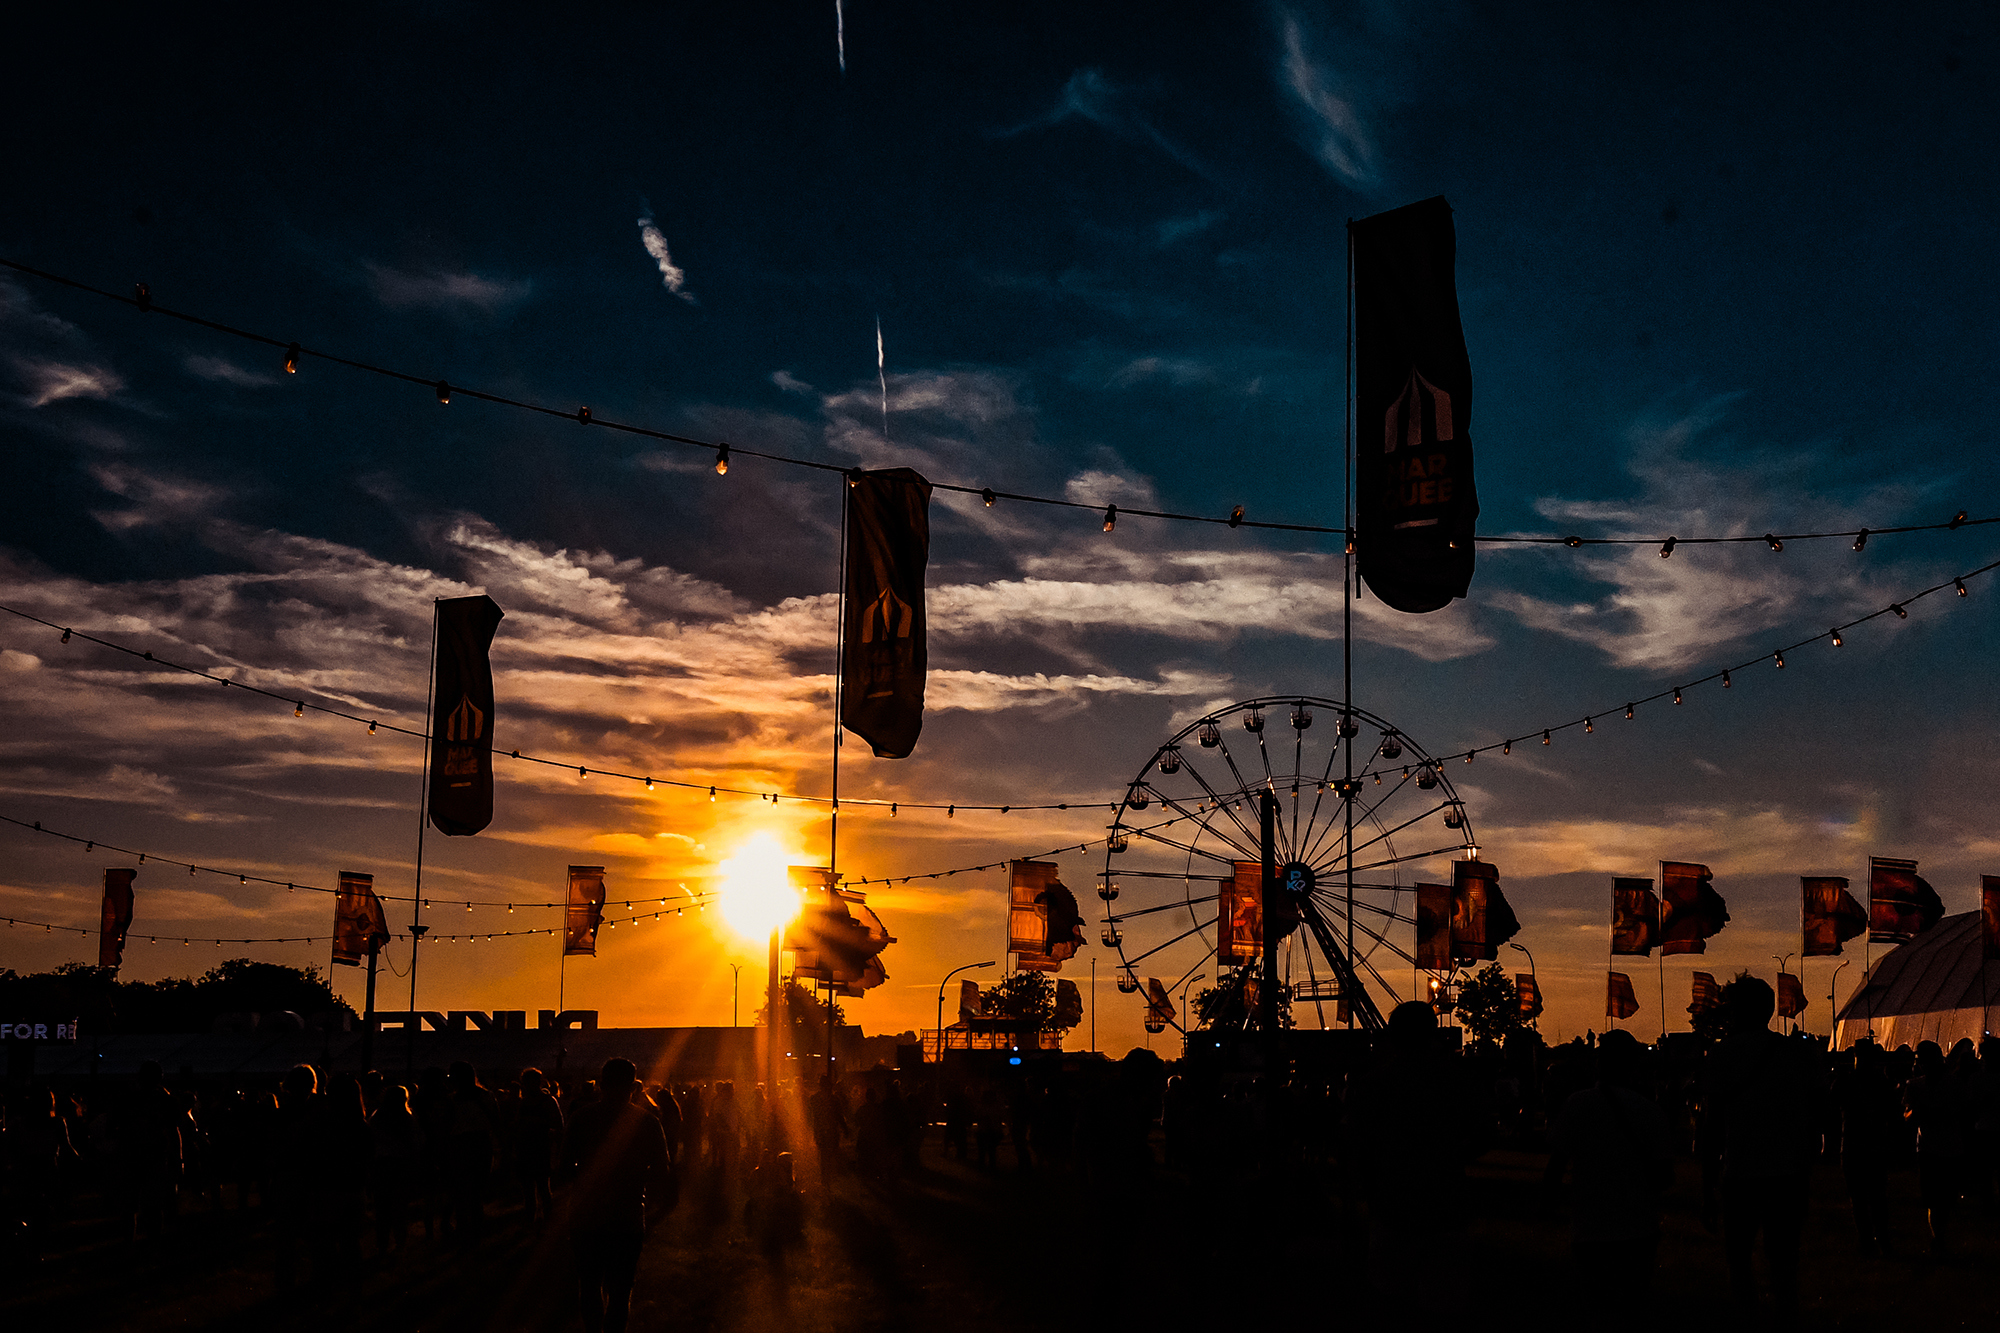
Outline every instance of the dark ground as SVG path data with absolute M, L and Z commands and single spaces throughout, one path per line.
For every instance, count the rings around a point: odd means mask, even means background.
M 798 1330 L 1176 1329 L 1262 1316 L 1318 1325 L 1358 1318 L 1463 1322 L 1469 1327 L 1735 1327 L 1719 1241 L 1701 1229 L 1694 1166 L 1684 1161 L 1668 1204 L 1655 1293 L 1600 1310 L 1582 1309 L 1567 1263 L 1568 1222 L 1540 1191 L 1541 1155 L 1497 1150 L 1476 1163 L 1458 1208 L 1440 1199 L 1436 1232 L 1417 1241 L 1425 1268 L 1408 1290 L 1371 1293 L 1364 1228 L 1306 1167 L 1288 1174 L 1278 1210 L 1251 1184 L 1205 1185 L 1162 1171 L 1146 1186 L 1119 1190 L 1064 1173 L 1016 1174 L 1006 1147 L 996 1176 L 942 1158 L 927 1144 L 920 1178 L 896 1185 L 868 1185 L 846 1174 L 825 1194 L 807 1156 L 808 1233 L 787 1255 L 773 1260 L 745 1229 L 740 1197 L 696 1176 L 646 1246 L 634 1308 L 633 1329 Z M 73 1220 L 62 1230 L 58 1257 L 9 1273 L 0 1302 L 0 1323 L 10 1329 L 212 1329 L 493 1330 L 572 1328 L 567 1251 L 558 1235 L 532 1236 L 513 1209 L 494 1206 L 488 1238 L 467 1250 L 414 1238 L 387 1263 L 368 1257 L 282 1293 L 273 1284 L 269 1246 L 252 1217 L 191 1205 L 163 1241 L 136 1246 L 114 1239 L 108 1221 Z M 2000 1219 L 1991 1207 L 1966 1203 L 1959 1258 L 1942 1264 L 1924 1260 L 1913 1174 L 1893 1177 L 1896 1256 L 1864 1260 L 1856 1251 L 1837 1166 L 1819 1169 L 1806 1236 L 1804 1327 L 1885 1330 L 2000 1326 Z M 1770 1327 L 1769 1305 L 1744 1326 Z

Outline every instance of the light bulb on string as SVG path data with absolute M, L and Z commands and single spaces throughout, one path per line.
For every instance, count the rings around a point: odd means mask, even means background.
M 1763 538 L 1767 543 L 1772 551 L 1778 552 L 1783 550 L 1783 544 L 1782 540 L 1773 534 L 1767 532 Z
M 983 503 L 986 508 L 991 508 L 995 505 L 997 497 L 994 491 L 990 488 L 982 488 L 980 493 Z
M 1968 590 L 1965 585 L 1962 578 L 1955 578 L 1953 582 L 1957 595 L 1962 598 L 1969 595 Z
M 1863 528 L 1859 532 L 1854 543 L 1852 549 L 1857 552 L 1864 551 L 1870 534 L 1869 528 Z
M 579 407 L 576 414 L 576 418 L 580 424 L 588 425 L 592 424 L 593 418 L 591 409 L 587 405 Z
M 1233 529 L 1239 527 L 1244 520 L 1245 512 L 1243 505 L 1239 504 L 1233 508 L 1228 520 L 1228 526 Z
M 1837 627 L 1829 631 L 1831 642 L 1833 646 L 1838 647 L 1842 646 L 1844 641 Z
M 440 405 L 449 405 L 452 388 L 446 380 L 440 379 L 434 387 L 437 399 Z
M 1959 510 L 1954 516 L 1947 526 L 1949 530 L 1956 530 L 1960 527 L 1965 524 L 1968 518 L 1968 513 L 1964 510 Z
M 1723 688 L 1727 689 L 1731 687 L 1732 683 L 1729 671 L 1726 668 L 1722 673 L 1721 683 Z
M 283 365 L 285 373 L 296 375 L 302 352 L 301 345 L 294 341 L 287 348 Z
M 1594 722 L 1588 716 L 1585 720 L 1584 731 L 1588 734 L 1594 732 Z
M 303 717 L 304 710 L 302 700 L 295 704 L 294 717 Z
M 1889 609 L 1894 612 L 1899 619 L 1908 619 L 1908 611 L 1900 604 L 1891 604 Z
M 726 475 L 729 469 L 730 448 L 726 443 L 718 444 L 714 466 L 714 471 L 719 476 Z
M 72 631 L 68 628 L 63 629 L 60 642 L 65 645 L 70 642 Z
M 372 736 L 377 734 L 377 726 L 376 722 L 372 721 L 368 724 L 368 734 Z
M 1623 716 L 1628 720 L 1634 719 L 1634 704 L 1628 703 Z
M 653 779 L 648 775 L 644 780 L 645 788 L 650 791 L 654 788 Z
M 1541 743 L 1546 746 L 1551 745 L 1552 741 L 1550 730 L 1546 729 L 1542 732 Z
M 1108 504 L 1104 513 L 1102 532 L 1109 533 L 1114 532 L 1117 516 L 1117 506 L 1113 504 Z
M 717 799 L 717 790 L 715 787 L 711 787 L 709 793 L 709 799 L 711 803 L 715 803 Z
M 1775 664 L 1778 669 L 1783 669 L 1785 665 L 1785 661 L 1782 651 L 1778 651 L 1774 653 Z
M 1676 706 L 1682 703 L 1681 689 L 1676 687 L 1673 694 L 1673 702 Z
M 1678 540 L 1676 536 L 1669 536 L 1662 544 L 1659 554 L 1662 559 L 1671 558 Z
M 1503 756 L 1511 755 L 1511 740 L 1503 741 L 1502 750 Z

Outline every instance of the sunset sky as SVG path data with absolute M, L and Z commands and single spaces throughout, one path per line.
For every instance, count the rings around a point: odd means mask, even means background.
M 1751 535 L 1994 517 L 1999 200 L 1990 166 L 2000 31 L 1984 8 L 1310 6 L 845 5 L 843 73 L 832 0 L 745 12 L 646 3 L 570 11 L 454 4 L 100 14 L 49 7 L 15 18 L 18 59 L 0 93 L 10 134 L 0 256 L 360 361 L 747 448 L 1083 501 L 1329 525 L 1341 522 L 1344 222 L 1441 193 L 1455 209 L 1484 534 Z M 828 791 L 839 489 L 835 475 L 645 441 L 310 361 L 287 376 L 280 352 L 22 276 L 0 276 L 0 604 L 308 701 L 420 728 L 432 598 L 483 591 L 498 601 L 496 744 L 592 767 L 809 796 Z M 1954 532 L 1731 546 L 1483 547 L 1469 598 L 1428 617 L 1357 604 L 1356 701 L 1442 754 L 1595 714 L 1599 723 L 1452 771 L 1536 957 L 1553 1037 L 1601 1026 L 1611 880 L 1674 858 L 1709 863 L 1734 919 L 1703 958 L 1666 963 L 1669 1028 L 1685 1029 L 1689 970 L 1772 972 L 1797 943 L 1799 874 L 1865 875 L 1870 854 L 1916 858 L 1953 913 L 1975 909 L 1979 873 L 2000 873 L 1993 672 L 2000 576 L 1940 598 L 1623 719 L 1624 702 L 1762 655 L 2000 557 L 2000 526 Z M 1261 694 L 1339 695 L 1341 578 L 1337 539 L 1093 515 L 939 493 L 932 506 L 929 716 L 910 760 L 845 750 L 843 792 L 909 802 L 1110 802 L 1163 739 L 1214 707 Z M 0 814 L 173 859 L 326 886 L 345 868 L 407 895 L 416 855 L 420 744 L 197 681 L 0 614 Z M 613 904 L 696 892 L 757 831 L 824 865 L 827 822 L 814 806 L 657 789 L 502 760 L 492 828 L 425 842 L 424 891 L 440 933 L 554 926 L 556 912 L 462 903 L 556 901 L 568 863 L 607 865 Z M 696 911 L 614 931 L 567 969 L 567 1001 L 623 1025 L 729 1022 L 732 961 L 762 967 L 761 949 Z M 988 871 L 869 890 L 893 933 L 888 984 L 847 1008 L 872 1033 L 929 1025 L 943 973 L 1004 949 L 1004 878 Z M 1105 812 L 924 812 L 844 816 L 839 866 L 851 876 L 915 876 L 1101 838 Z M 331 898 L 142 867 L 135 935 L 326 935 Z M 421 1008 L 554 1008 L 558 950 L 548 936 L 425 949 Z M 104 855 L 0 825 L 0 915 L 94 926 Z M 1095 926 L 1097 850 L 1056 857 L 1091 917 L 1100 1045 L 1116 1054 L 1143 1040 L 1141 997 L 1119 995 Z M 126 976 L 184 975 L 235 954 L 326 966 L 327 946 L 133 945 Z M 94 936 L 0 932 L 0 967 L 95 960 Z M 1660 1030 L 1656 963 L 1632 959 L 1640 1033 Z M 1830 961 L 1812 963 L 1807 1025 L 1826 1032 Z

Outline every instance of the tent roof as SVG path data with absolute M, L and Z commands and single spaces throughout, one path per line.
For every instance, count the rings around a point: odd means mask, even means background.
M 1867 1028 L 1872 1020 L 1981 1011 L 2000 1006 L 2000 960 L 1989 963 L 1984 954 L 1981 912 L 1946 916 L 1912 943 L 1895 947 L 1871 964 L 1863 983 L 1837 1014 L 1842 1023 Z

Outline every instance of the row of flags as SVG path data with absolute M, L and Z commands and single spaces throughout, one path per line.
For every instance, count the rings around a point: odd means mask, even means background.
M 840 995 L 857 998 L 889 979 L 880 957 L 888 945 L 896 942 L 873 910 L 866 905 L 864 892 L 840 888 L 836 874 L 826 868 L 790 866 L 791 885 L 801 893 L 804 903 L 801 912 L 785 929 L 782 947 L 795 954 L 794 975 L 827 985 Z
M 1613 956 L 1650 956 L 1656 946 L 1663 955 L 1706 952 L 1706 940 L 1719 932 L 1730 920 L 1725 901 L 1713 887 L 1709 867 L 1695 863 L 1664 861 L 1660 864 L 1660 891 L 1656 896 L 1652 879 L 1619 877 L 1613 880 L 1612 952 Z
M 1461 963 L 1497 960 L 1499 947 L 1513 938 L 1522 926 L 1499 887 L 1499 871 L 1492 863 L 1476 860 L 1452 862 L 1452 885 L 1417 884 L 1415 966 L 1428 971 L 1450 971 Z
M 1641 1009 L 1631 979 L 1627 974 L 1614 971 L 1608 974 L 1606 1016 L 1620 1020 L 1632 1017 Z M 1798 1018 L 1808 1006 L 1801 977 L 1781 970 L 1777 977 L 1776 996 L 1776 1013 L 1781 1018 Z M 1721 1006 L 1721 989 L 1711 972 L 1696 971 L 1691 974 L 1691 1001 L 1686 1010 L 1695 1019 Z

